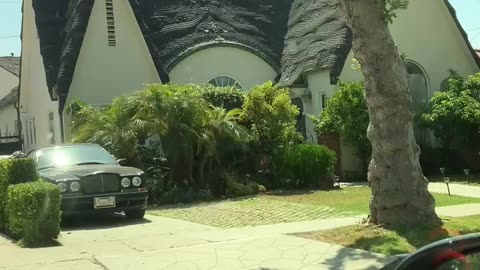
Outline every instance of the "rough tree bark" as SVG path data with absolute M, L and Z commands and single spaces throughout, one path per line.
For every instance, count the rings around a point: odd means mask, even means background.
M 389 226 L 401 224 L 409 225 L 427 223 L 441 223 L 435 212 L 435 201 L 433 197 L 428 191 L 428 181 L 424 176 L 419 163 L 420 149 L 416 143 L 413 130 L 413 113 L 411 109 L 412 100 L 408 94 L 407 71 L 404 63 L 391 36 L 388 26 L 384 9 L 381 5 L 379 0 L 338 0 L 346 15 L 346 21 L 353 33 L 353 53 L 361 65 L 365 81 L 365 97 L 369 110 L 370 122 L 367 133 L 372 145 L 372 158 L 369 165 L 368 181 L 372 191 L 369 222 Z

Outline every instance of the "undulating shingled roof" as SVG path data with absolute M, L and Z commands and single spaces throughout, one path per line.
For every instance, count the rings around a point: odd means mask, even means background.
M 159 76 L 164 83 L 169 82 L 168 72 L 174 65 L 189 53 L 199 49 L 218 44 L 240 47 L 251 51 L 261 57 L 279 71 L 281 76 L 279 82 L 283 86 L 290 86 L 302 73 L 322 68 L 330 68 L 332 83 L 338 78 L 351 47 L 351 34 L 345 23 L 337 0 L 129 0 L 143 34 Z M 55 90 L 60 96 L 60 111 L 68 93 L 93 6 L 94 0 L 33 0 L 41 51 L 45 67 L 48 86 L 51 96 Z M 474 51 L 455 15 L 455 11 L 448 1 L 444 0 L 475 59 L 480 67 L 480 59 Z
M 16 103 L 18 96 L 18 86 L 16 86 L 6 95 L 0 99 L 0 108 L 2 108 Z
M 2 68 L 13 74 L 18 77 L 20 72 L 20 58 L 18 57 L 4 56 L 6 57 L 0 57 L 0 68 Z
M 8 56 L 4 57 L 0 57 L 0 68 L 2 68 L 6 70 L 14 75 L 18 77 L 20 73 L 20 57 L 15 57 Z M 13 104 L 16 102 L 18 94 L 18 86 L 12 89 L 8 94 L 2 97 L 0 97 L 0 108 Z
M 280 70 L 280 61 L 284 43 L 283 39 L 287 29 L 288 14 L 291 4 L 291 0 L 164 0 L 130 0 L 135 13 L 147 42 L 154 45 L 154 49 L 150 48 L 152 55 L 158 56 L 165 70 L 169 71 L 183 56 L 199 48 L 217 44 L 228 44 L 241 47 L 253 51 L 278 70 Z
M 342 10 L 337 0 L 295 0 L 291 8 L 288 25 L 288 31 L 285 38 L 285 45 L 283 51 L 281 77 L 278 83 L 283 86 L 288 86 L 293 84 L 302 73 L 322 68 L 330 68 L 331 72 L 332 81 L 336 82 L 337 78 L 343 69 L 344 63 L 351 49 L 352 37 L 350 29 L 347 27 Z
M 62 107 L 69 89 L 73 76 L 79 53 L 81 48 L 92 9 L 94 0 L 33 0 L 32 4 L 36 14 L 36 23 L 40 41 L 40 52 L 43 58 L 48 88 L 52 98 L 55 89 L 60 97 L 61 108 Z

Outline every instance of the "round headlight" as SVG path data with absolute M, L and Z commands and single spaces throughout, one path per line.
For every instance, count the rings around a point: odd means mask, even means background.
M 65 192 L 67 191 L 67 185 L 64 183 L 61 183 L 57 184 L 57 185 L 60 190 L 60 192 L 64 193 Z
M 132 182 L 135 187 L 139 187 L 141 185 L 142 181 L 140 177 L 134 177 L 132 180 Z
M 80 189 L 80 184 L 77 182 L 71 182 L 70 185 L 70 190 L 73 192 L 78 192 Z
M 131 182 L 129 178 L 123 178 L 121 181 L 121 183 L 122 187 L 127 188 L 130 186 Z

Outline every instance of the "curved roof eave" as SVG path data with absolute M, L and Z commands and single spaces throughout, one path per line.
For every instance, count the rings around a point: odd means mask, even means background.
M 204 49 L 223 46 L 228 47 L 233 47 L 245 50 L 259 57 L 267 63 L 278 73 L 280 72 L 280 67 L 275 61 L 275 60 L 263 54 L 251 47 L 247 45 L 235 42 L 223 40 L 221 41 L 214 41 L 201 43 L 194 46 L 188 49 L 183 52 L 171 63 L 165 68 L 168 73 L 180 62 L 196 52 L 200 51 Z

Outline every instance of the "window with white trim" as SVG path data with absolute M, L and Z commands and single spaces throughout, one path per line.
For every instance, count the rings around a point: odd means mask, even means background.
M 238 82 L 234 79 L 230 77 L 226 76 L 218 76 L 209 81 L 208 84 L 210 84 L 217 87 L 234 87 L 239 89 L 243 89 L 242 88 Z

